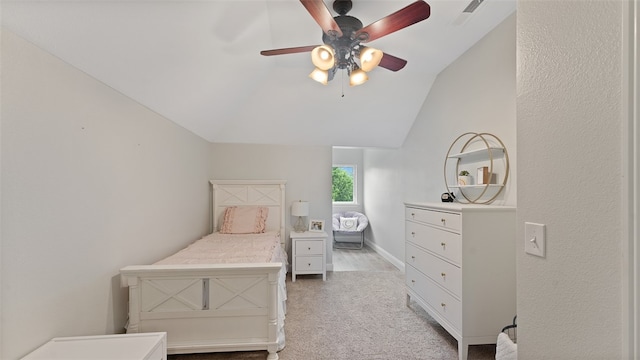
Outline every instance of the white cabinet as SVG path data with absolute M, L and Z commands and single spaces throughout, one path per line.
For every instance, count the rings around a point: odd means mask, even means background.
M 466 360 L 469 345 L 480 344 L 495 344 L 497 336 L 505 325 L 511 323 L 516 313 L 516 238 L 515 234 L 516 226 L 515 207 L 450 203 L 405 203 L 405 250 L 407 305 L 413 300 L 423 308 L 449 332 L 458 342 L 459 360 Z
M 326 279 L 326 244 L 327 234 L 324 232 L 295 232 L 291 231 L 290 235 L 292 242 L 292 281 L 295 282 L 297 275 L 317 274 L 322 274 L 324 282 Z
M 155 333 L 144 333 L 94 336 L 66 337 L 54 338 L 26 356 L 21 360 L 52 359 L 82 360 L 99 359 L 156 360 L 167 360 L 166 345 L 166 332 L 157 332 Z

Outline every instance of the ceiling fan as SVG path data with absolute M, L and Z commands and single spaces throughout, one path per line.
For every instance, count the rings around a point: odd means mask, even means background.
M 333 9 L 338 15 L 333 17 L 327 7 L 322 0 L 300 0 L 303 5 L 322 29 L 323 33 L 322 38 L 324 45 L 316 45 L 267 50 L 260 51 L 261 55 L 269 56 L 307 52 L 311 52 L 312 61 L 316 68 L 309 76 L 313 79 L 325 85 L 332 80 L 338 69 L 348 71 L 351 86 L 360 85 L 368 80 L 367 72 L 379 66 L 395 72 L 406 66 L 407 61 L 361 44 L 370 42 L 424 20 L 430 16 L 430 7 L 425 1 L 419 0 L 391 14 L 364 27 L 360 20 L 352 16 L 346 15 L 352 8 L 352 0 L 334 0 Z

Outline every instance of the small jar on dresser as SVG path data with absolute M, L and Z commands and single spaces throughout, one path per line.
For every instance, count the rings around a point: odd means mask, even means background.
M 321 274 L 324 282 L 326 279 L 326 240 L 328 236 L 324 231 L 320 232 L 304 231 L 306 232 L 297 232 L 291 231 L 290 236 L 292 243 L 292 281 L 296 282 L 296 275 Z
M 450 203 L 405 203 L 405 250 L 407 307 L 412 299 L 442 325 L 458 342 L 459 360 L 467 360 L 468 345 L 483 344 L 495 344 L 498 335 L 504 326 L 511 323 L 516 313 L 516 211 L 515 207 Z

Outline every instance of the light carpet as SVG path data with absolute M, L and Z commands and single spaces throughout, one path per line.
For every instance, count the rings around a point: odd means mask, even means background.
M 406 307 L 406 293 L 404 289 L 404 274 L 398 271 L 363 272 L 353 271 L 349 272 L 327 272 L 327 281 L 323 282 L 321 276 L 307 276 L 297 277 L 296 282 L 287 281 L 288 298 L 285 325 L 286 346 L 279 354 L 281 360 L 308 360 L 333 359 L 338 360 L 403 359 L 410 360 L 415 359 L 434 360 L 457 359 L 457 341 L 413 301 Z M 174 355 L 168 357 L 172 360 L 266 359 L 266 351 L 244 352 Z M 495 359 L 495 345 L 470 346 L 468 360 L 484 360 Z

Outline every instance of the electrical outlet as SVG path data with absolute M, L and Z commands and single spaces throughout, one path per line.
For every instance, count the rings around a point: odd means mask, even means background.
M 541 224 L 525 222 L 525 252 L 529 254 L 545 258 L 546 235 L 545 237 L 545 225 Z

